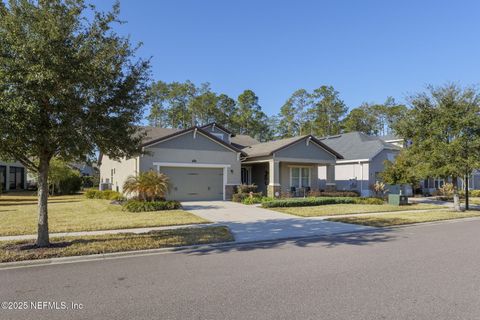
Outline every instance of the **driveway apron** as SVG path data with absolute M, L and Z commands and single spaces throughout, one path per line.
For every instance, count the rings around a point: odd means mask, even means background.
M 216 223 L 228 226 L 235 237 L 235 241 L 240 242 L 271 240 L 300 237 L 319 236 L 373 229 L 371 227 L 334 222 L 311 218 L 301 218 L 254 206 L 243 205 L 239 203 L 224 201 L 197 201 L 193 202 L 182 202 L 183 209 L 191 212 L 196 215 Z

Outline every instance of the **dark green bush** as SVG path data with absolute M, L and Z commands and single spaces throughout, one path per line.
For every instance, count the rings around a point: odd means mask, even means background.
M 310 197 L 358 197 L 360 196 L 358 192 L 354 191 L 323 191 L 313 190 L 308 193 L 309 198 Z
M 181 208 L 180 202 L 176 201 L 149 201 L 131 200 L 127 200 L 122 206 L 124 211 L 135 212 L 145 212 L 156 211 L 169 210 L 173 210 Z
M 81 190 L 82 186 L 82 179 L 80 176 L 76 175 L 72 175 L 65 178 L 59 182 L 59 194 L 73 194 L 77 193 Z
M 383 200 L 376 198 L 369 198 L 347 197 L 311 197 L 309 198 L 297 198 L 278 200 L 267 201 L 262 203 L 262 207 L 268 208 L 279 207 L 292 207 L 315 206 L 335 204 L 383 204 Z

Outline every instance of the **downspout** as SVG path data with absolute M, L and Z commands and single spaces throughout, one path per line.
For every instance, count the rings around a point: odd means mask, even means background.
M 360 195 L 362 198 L 363 194 L 363 163 L 361 162 L 359 162 L 361 169 L 361 182 Z

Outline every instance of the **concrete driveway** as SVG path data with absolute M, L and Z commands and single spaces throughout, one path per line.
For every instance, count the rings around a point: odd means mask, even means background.
M 300 237 L 330 235 L 339 233 L 352 232 L 373 229 L 370 227 L 333 222 L 312 218 L 303 218 L 285 214 L 253 206 L 249 206 L 233 202 L 225 201 L 198 201 L 194 202 L 182 202 L 183 209 L 191 212 L 196 215 L 216 223 L 228 226 L 232 232 L 237 242 L 243 242 L 282 239 Z

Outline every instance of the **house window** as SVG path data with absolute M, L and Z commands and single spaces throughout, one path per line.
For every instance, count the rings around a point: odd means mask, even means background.
M 249 167 L 244 167 L 242 168 L 241 169 L 241 180 L 242 184 L 251 184 L 251 168 Z
M 290 186 L 293 187 L 299 188 L 306 187 L 310 187 L 310 168 L 306 167 L 291 167 L 290 170 Z
M 0 181 L 1 191 L 6 191 L 6 166 L 0 166 Z
M 10 167 L 10 174 L 9 178 L 10 188 L 12 190 L 23 189 L 24 187 L 24 168 L 16 167 Z
M 434 186 L 437 189 L 441 188 L 441 186 L 442 188 L 445 182 L 443 179 L 435 179 Z

